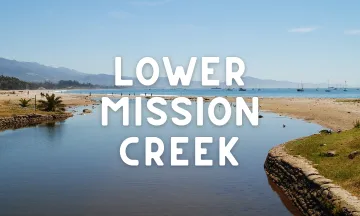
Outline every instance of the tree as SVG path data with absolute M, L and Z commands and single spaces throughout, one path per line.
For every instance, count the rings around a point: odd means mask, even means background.
M 41 100 L 37 101 L 39 102 L 38 108 L 41 110 L 49 112 L 64 111 L 65 111 L 65 104 L 64 106 L 62 99 L 61 101 L 61 97 L 55 97 L 55 94 L 50 95 L 48 94 L 45 95 L 46 100 Z
M 19 105 L 24 108 L 29 106 L 29 102 L 32 100 L 30 99 L 27 100 L 22 98 L 18 101 L 20 101 L 20 104 Z

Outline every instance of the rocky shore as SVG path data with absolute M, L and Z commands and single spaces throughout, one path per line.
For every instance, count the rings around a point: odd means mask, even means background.
M 357 197 L 353 196 L 348 192 L 337 185 L 332 183 L 332 181 L 320 175 L 318 171 L 305 158 L 293 156 L 286 153 L 283 145 L 279 145 L 270 150 L 265 163 L 265 170 L 270 179 L 280 187 L 287 196 L 300 210 L 305 215 L 335 215 L 360 216 L 360 201 Z
M 58 113 L 60 114 L 42 115 L 38 114 L 20 115 L 10 117 L 6 117 L 0 118 L 0 131 L 10 129 L 14 129 L 31 126 L 39 124 L 48 122 L 65 120 L 66 119 L 73 116 L 71 113 Z

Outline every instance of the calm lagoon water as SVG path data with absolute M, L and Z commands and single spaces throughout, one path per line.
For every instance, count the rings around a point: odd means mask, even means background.
M 197 127 L 194 122 L 185 127 L 177 127 L 170 122 L 160 127 L 151 127 L 144 121 L 141 127 L 130 126 L 126 127 L 121 126 L 121 113 L 112 113 L 108 127 L 101 127 L 101 108 L 97 107 L 92 114 L 82 116 L 78 115 L 63 122 L 22 129 L 0 132 L 0 215 L 174 215 L 291 215 L 297 213 L 291 205 L 286 207 L 278 195 L 269 184 L 263 166 L 268 151 L 271 147 L 289 140 L 318 132 L 322 127 L 298 120 L 293 120 L 273 114 L 264 114 L 259 127 L 253 127 L 246 121 L 244 126 L 236 128 L 234 116 L 229 124 L 223 127 L 212 126 L 205 116 L 205 127 Z M 165 142 L 164 167 L 144 167 L 144 139 L 147 135 L 159 137 Z M 239 167 L 218 167 L 218 140 L 220 136 L 240 138 L 232 152 L 239 162 Z M 194 167 L 194 151 L 193 144 L 195 136 L 210 136 L 214 138 L 214 144 L 208 144 L 208 159 L 214 159 L 214 167 Z M 191 166 L 187 167 L 170 167 L 170 136 L 189 136 L 190 144 L 183 144 L 184 154 L 181 158 L 188 158 Z M 140 144 L 129 147 L 128 152 L 129 156 L 140 160 L 140 167 L 129 167 L 122 162 L 119 155 L 119 148 L 122 141 L 131 136 L 140 136 Z M 176 116 L 169 107 L 164 107 L 169 117 Z M 220 116 L 223 111 L 221 106 L 216 110 Z M 144 118 L 150 115 L 144 108 Z M 130 117 L 133 126 L 134 121 L 132 113 Z M 195 106 L 190 109 L 195 113 Z M 281 125 L 286 123 L 286 129 Z
M 131 95 L 135 94 L 137 95 L 147 93 L 147 94 L 162 95 L 168 95 L 191 96 L 227 96 L 250 97 L 286 97 L 309 98 L 360 98 L 360 89 L 350 88 L 345 91 L 343 89 L 331 90 L 330 92 L 326 92 L 325 89 L 305 89 L 304 92 L 299 92 L 295 89 L 288 89 L 284 88 L 282 89 L 268 88 L 257 90 L 259 89 L 247 89 L 247 91 L 243 91 L 233 90 L 229 91 L 225 89 L 205 89 L 207 88 L 199 89 L 135 89 L 126 88 L 122 89 L 102 89 L 80 90 L 74 90 L 68 91 L 69 93 L 88 94 L 91 92 L 93 94 L 122 94 L 126 95 L 131 94 Z

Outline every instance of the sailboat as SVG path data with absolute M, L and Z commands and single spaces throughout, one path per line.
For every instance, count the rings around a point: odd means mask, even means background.
M 325 90 L 325 92 L 331 92 L 329 84 L 329 80 L 328 83 L 328 89 Z
M 301 88 L 298 88 L 297 91 L 299 92 L 303 92 L 304 90 L 302 82 L 301 83 Z
M 344 91 L 348 91 L 347 88 L 347 82 L 345 81 Z

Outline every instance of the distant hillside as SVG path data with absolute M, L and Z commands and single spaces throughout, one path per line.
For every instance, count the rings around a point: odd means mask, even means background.
M 76 80 L 82 83 L 87 83 L 89 82 L 95 85 L 105 85 L 110 86 L 114 84 L 113 76 L 103 74 L 95 75 L 88 74 L 80 72 L 70 69 L 62 67 L 57 68 L 48 66 L 45 66 L 38 63 L 28 62 L 22 62 L 0 58 L 0 75 L 15 77 L 25 81 L 32 82 L 42 82 L 46 81 L 53 82 L 57 82 L 61 80 Z
M 60 66 L 59 68 L 47 66 L 32 62 L 22 62 L 0 58 L 0 75 L 15 77 L 28 82 L 43 82 L 47 81 L 56 83 L 61 80 L 75 80 L 81 83 L 90 83 L 94 85 L 109 86 L 114 86 L 114 76 L 106 74 L 89 74 L 66 68 Z M 298 88 L 301 84 L 287 81 L 266 80 L 250 77 L 243 77 L 245 84 L 245 88 Z M 151 88 L 169 88 L 168 79 L 163 77 L 158 80 L 158 82 Z M 327 84 L 308 84 L 304 83 L 304 88 L 308 88 L 327 87 Z M 191 88 L 201 88 L 201 82 L 197 81 L 193 81 L 191 84 Z M 143 87 L 138 81 L 133 79 L 134 81 L 134 87 L 139 88 L 149 88 L 147 87 Z M 222 88 L 226 88 L 225 84 L 221 83 Z M 123 77 L 126 79 L 131 79 L 127 77 Z
M 79 83 L 78 81 L 68 80 L 61 80 L 58 82 L 52 82 L 48 81 L 42 82 L 26 82 L 14 77 L 11 77 L 0 75 L 0 90 L 17 90 L 34 89 L 38 89 L 42 88 L 49 89 L 63 89 L 76 88 L 89 89 L 94 88 L 98 88 L 101 86 L 97 86 L 89 83 Z
M 301 88 L 301 84 L 299 83 L 292 82 L 286 81 L 281 81 L 266 79 L 260 79 L 248 76 L 243 78 L 245 85 L 246 88 Z M 305 88 L 327 88 L 327 84 L 323 83 L 319 84 L 308 83 L 304 83 L 303 86 Z
M 17 78 L 13 77 L 9 77 L 0 75 L 0 90 L 7 90 L 24 89 L 29 88 L 30 84 L 30 83 L 23 81 L 22 81 Z

